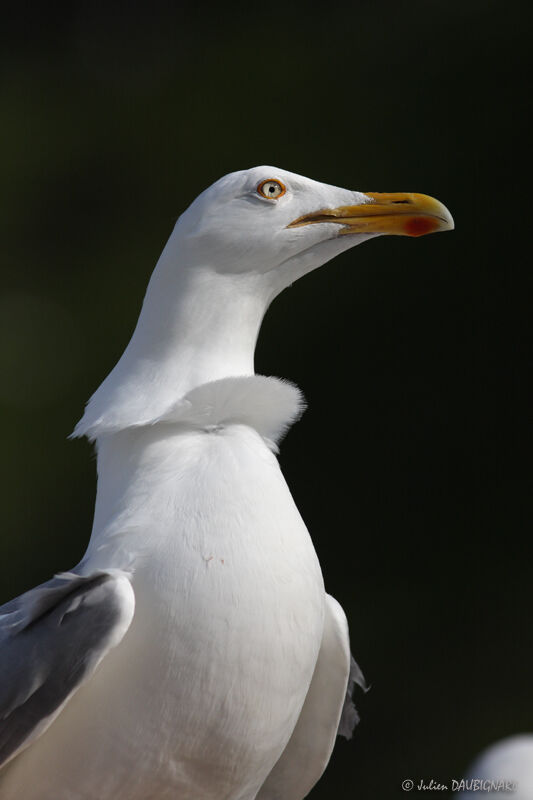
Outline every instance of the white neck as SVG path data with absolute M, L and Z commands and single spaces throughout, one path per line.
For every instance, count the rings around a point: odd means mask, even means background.
M 172 235 L 159 261 L 150 281 L 136 329 L 121 359 L 90 400 L 84 416 L 76 428 L 74 436 L 87 435 L 91 438 L 132 426 L 148 424 L 160 416 L 181 397 L 195 387 L 220 378 L 254 374 L 254 350 L 263 316 L 276 293 L 270 281 L 260 274 L 219 274 L 212 267 L 195 265 L 191 267 L 176 263 L 176 243 Z

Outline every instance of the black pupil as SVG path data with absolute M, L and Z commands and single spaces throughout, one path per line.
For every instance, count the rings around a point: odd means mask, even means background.
M 275 189 L 275 186 L 273 185 L 272 184 L 269 188 L 269 192 L 272 193 L 274 193 Z

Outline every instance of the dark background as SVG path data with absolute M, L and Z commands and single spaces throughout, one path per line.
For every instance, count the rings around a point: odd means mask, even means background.
M 0 553 L 1 600 L 5 600 L 77 562 L 88 540 L 95 492 L 94 457 L 85 441 L 66 441 L 90 394 L 118 359 L 133 329 L 148 278 L 176 218 L 202 189 L 228 171 L 268 163 L 355 190 L 421 191 L 439 197 L 455 215 L 456 232 L 417 240 L 384 237 L 348 252 L 306 278 L 276 300 L 265 321 L 257 351 L 256 371 L 291 378 L 303 388 L 311 407 L 283 444 L 281 464 L 319 552 L 329 590 L 343 605 L 350 620 L 353 650 L 373 688 L 359 702 L 362 720 L 352 743 L 341 742 L 312 798 L 387 798 L 401 796 L 402 778 L 452 780 L 489 741 L 532 728 L 531 677 L 533 673 L 531 530 L 532 432 L 527 384 L 531 357 L 531 190 L 528 62 L 532 31 L 524 2 L 357 1 L 320 6 L 262 4 L 181 10 L 178 4 L 112 7 L 104 3 L 24 5 L 3 20 L 1 50 L 1 192 L 0 396 L 3 438 Z

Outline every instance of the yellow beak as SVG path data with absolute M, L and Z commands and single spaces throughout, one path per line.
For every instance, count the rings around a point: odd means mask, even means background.
M 431 233 L 454 229 L 453 219 L 447 208 L 436 199 L 427 195 L 412 193 L 376 193 L 366 192 L 366 196 L 370 198 L 370 202 L 351 206 L 343 206 L 331 209 L 323 209 L 300 217 L 289 224 L 289 228 L 318 223 L 333 223 L 344 226 L 338 233 L 343 234 L 390 234 L 416 237 Z

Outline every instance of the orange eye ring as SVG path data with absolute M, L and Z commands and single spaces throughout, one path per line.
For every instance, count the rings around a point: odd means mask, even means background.
M 257 191 L 263 198 L 277 200 L 286 193 L 286 186 L 277 179 L 265 179 L 257 187 Z

